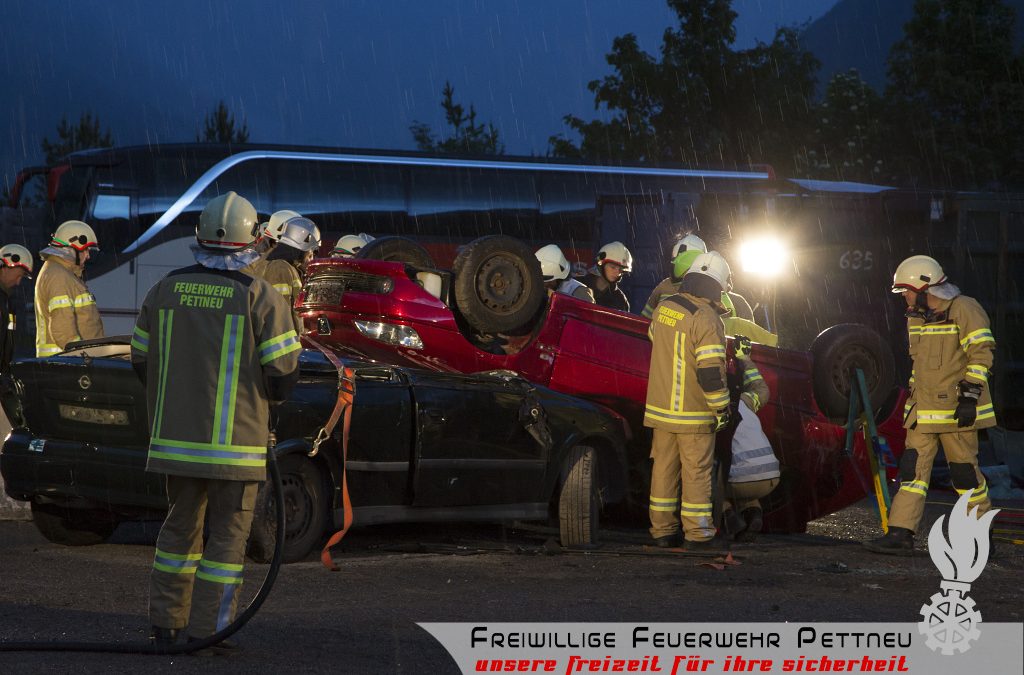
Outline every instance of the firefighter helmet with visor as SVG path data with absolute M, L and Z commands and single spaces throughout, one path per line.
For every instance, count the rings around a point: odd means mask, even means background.
M 904 260 L 897 268 L 894 274 L 892 289 L 892 293 L 901 293 L 908 289 L 919 293 L 932 286 L 936 286 L 946 281 L 946 277 L 939 263 L 933 258 L 923 255 L 915 255 Z
M 79 252 L 91 248 L 98 251 L 99 247 L 98 240 L 94 231 L 87 223 L 77 220 L 69 220 L 61 224 L 53 234 L 50 246 L 60 248 L 69 247 Z
M 624 273 L 631 271 L 632 263 L 632 256 L 626 246 L 620 242 L 615 241 L 601 247 L 598 252 L 596 259 L 596 265 L 601 266 L 609 262 L 620 265 Z
M 549 244 L 537 250 L 535 253 L 536 258 L 540 261 L 542 274 L 544 281 L 564 280 L 569 277 L 571 266 L 564 254 L 558 246 L 554 244 Z
M 304 252 L 316 250 L 320 245 L 320 232 L 316 225 L 309 219 L 301 216 L 297 216 L 287 219 L 283 232 L 278 241 L 279 245 L 287 245 Z
M 374 240 L 374 237 L 364 233 L 358 234 L 349 234 L 338 239 L 332 251 L 332 257 L 350 258 L 356 255 L 365 245 Z
M 31 280 L 34 267 L 34 261 L 32 256 L 28 249 L 18 244 L 9 244 L 0 248 L 0 259 L 5 267 L 20 267 L 25 269 L 27 275 Z
M 729 291 L 732 287 L 731 274 L 731 269 L 724 257 L 716 251 L 711 251 L 699 255 L 695 258 L 686 275 L 699 274 L 711 277 L 720 285 L 723 292 Z
M 256 210 L 250 202 L 232 191 L 211 199 L 206 205 L 201 213 L 196 232 L 197 242 L 204 248 L 217 251 L 237 251 L 253 244 L 259 232 L 260 226 Z

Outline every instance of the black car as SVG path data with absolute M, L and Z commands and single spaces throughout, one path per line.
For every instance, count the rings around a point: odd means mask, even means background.
M 287 512 L 285 561 L 302 560 L 327 532 L 342 522 L 342 469 L 345 465 L 355 525 L 391 522 L 544 519 L 557 512 L 563 545 L 585 545 L 596 540 L 599 508 L 628 499 L 625 426 L 615 413 L 589 402 L 536 386 L 507 371 L 462 375 L 346 360 L 356 379 L 347 463 L 336 441 L 328 441 L 311 457 L 312 441 L 334 407 L 338 389 L 338 372 L 319 351 L 305 350 L 301 359 L 301 378 L 288 401 L 276 408 L 277 451 Z M 30 502 L 35 524 L 45 537 L 60 544 L 85 545 L 103 542 L 122 520 L 161 518 L 166 506 L 163 476 L 145 471 L 149 431 L 144 390 L 130 365 L 127 338 L 108 338 L 76 344 L 59 356 L 14 362 L 11 373 L 22 385 L 23 424 L 16 426 L 3 445 L 0 464 L 9 497 Z M 257 506 L 249 552 L 255 560 L 268 560 L 273 542 L 273 499 L 264 488 Z M 10 420 L 19 417 L 9 398 L 4 401 Z

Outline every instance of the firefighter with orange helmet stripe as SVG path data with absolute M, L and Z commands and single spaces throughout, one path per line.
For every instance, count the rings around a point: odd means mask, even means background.
M 92 228 L 82 221 L 70 220 L 61 224 L 53 234 L 50 244 L 40 252 L 43 264 L 36 281 L 34 300 L 36 320 L 36 357 L 52 356 L 62 351 L 69 342 L 104 337 L 103 325 L 95 299 L 82 278 L 84 267 L 92 252 L 99 250 L 97 238 Z
M 631 254 L 625 245 L 620 242 L 616 241 L 605 245 L 600 248 L 596 257 L 596 265 L 581 281 L 592 290 L 596 304 L 606 307 L 623 311 L 629 311 L 629 302 L 619 285 L 624 276 L 632 270 L 633 259 Z
M 904 454 L 900 458 L 900 488 L 892 502 L 888 532 L 882 537 L 864 542 L 866 548 L 874 552 L 898 555 L 912 555 L 915 533 L 922 517 L 934 460 L 940 444 L 944 450 L 953 487 L 961 494 L 973 490 L 968 507 L 977 507 L 979 517 L 992 508 L 985 478 L 978 468 L 978 430 L 995 426 L 996 420 L 988 385 L 996 345 L 987 314 L 977 301 L 961 294 L 960 289 L 948 281 L 939 263 L 930 256 L 916 255 L 903 260 L 895 272 L 892 291 L 902 295 L 907 305 L 907 324 L 912 368 L 903 424 L 907 431 Z
M 270 403 L 284 400 L 297 379 L 300 346 L 285 299 L 267 281 L 240 272 L 260 256 L 255 246 L 259 226 L 254 206 L 232 191 L 209 201 L 201 214 L 193 248 L 196 265 L 173 271 L 149 290 L 140 312 L 131 342 L 132 364 L 146 385 L 151 434 L 146 470 L 166 474 L 169 509 L 158 537 L 151 576 L 150 613 L 153 640 L 160 645 L 174 644 L 187 625 L 189 639 L 202 639 L 226 627 L 233 620 L 243 577 L 243 562 L 259 482 L 265 479 Z M 225 653 L 235 645 L 221 642 L 215 649 Z M 207 518 L 209 536 L 203 544 L 204 514 Z
M 656 308 L 648 330 L 652 345 L 644 424 L 653 429 L 651 456 L 653 460 L 649 512 L 652 538 L 657 546 L 670 547 L 679 545 L 680 519 L 685 537 L 684 547 L 697 550 L 709 548 L 714 534 L 711 474 L 716 432 L 728 425 L 730 398 L 725 372 L 725 335 L 717 303 L 730 275 L 729 266 L 721 255 L 713 251 L 698 256 L 683 279 L 680 292 L 665 299 Z

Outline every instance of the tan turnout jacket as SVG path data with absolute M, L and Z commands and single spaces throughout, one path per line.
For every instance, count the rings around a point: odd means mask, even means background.
M 729 392 L 726 386 L 724 327 L 715 307 L 706 300 L 686 293 L 681 293 L 669 297 L 658 304 L 648 331 L 653 344 L 646 402 L 644 425 L 677 433 L 711 433 L 715 424 L 714 412 L 729 406 Z M 717 386 L 711 391 L 705 391 L 698 377 L 698 369 L 716 369 L 717 375 L 710 378 Z
M 132 341 L 132 361 L 145 363 L 151 434 L 147 470 L 176 475 L 242 481 L 264 480 L 269 411 L 265 378 L 290 375 L 297 367 L 301 346 L 294 330 L 287 304 L 268 282 L 237 272 L 212 270 L 198 265 L 174 271 L 151 288 L 139 313 Z
M 95 299 L 82 279 L 82 268 L 57 255 L 41 253 L 44 263 L 36 280 L 34 300 L 36 320 L 36 357 L 47 357 L 61 352 L 69 342 L 104 337 L 103 325 Z
M 916 422 L 918 431 L 933 433 L 962 431 L 953 416 L 958 403 L 958 383 L 963 380 L 983 386 L 978 403 L 976 421 L 973 429 L 991 428 L 997 424 L 989 390 L 987 386 L 996 345 L 987 314 L 977 301 L 967 296 L 959 295 L 951 300 L 942 301 L 935 313 L 937 318 L 927 323 L 920 317 L 908 317 L 909 350 L 913 365 L 910 383 L 910 394 L 905 407 L 904 427 L 911 428 Z
M 261 258 L 241 270 L 255 277 L 264 279 L 277 291 L 284 297 L 291 309 L 292 320 L 297 334 L 302 334 L 302 321 L 294 307 L 295 300 L 302 288 L 302 281 L 296 268 L 284 260 L 277 259 L 271 260 Z

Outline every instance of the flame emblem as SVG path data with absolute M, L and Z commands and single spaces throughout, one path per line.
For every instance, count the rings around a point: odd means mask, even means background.
M 948 518 L 948 539 L 944 530 L 945 516 L 940 517 L 933 525 L 929 534 L 929 554 L 942 576 L 941 591 L 931 596 L 930 603 L 922 606 L 920 612 L 922 620 L 918 625 L 919 632 L 926 637 L 926 645 L 934 651 L 941 651 L 944 656 L 965 652 L 980 635 L 981 612 L 975 609 L 975 602 L 967 594 L 987 563 L 989 554 L 989 529 L 998 509 L 990 511 L 979 517 L 977 513 L 978 507 L 968 510 L 968 504 L 974 489 L 962 493 Z

